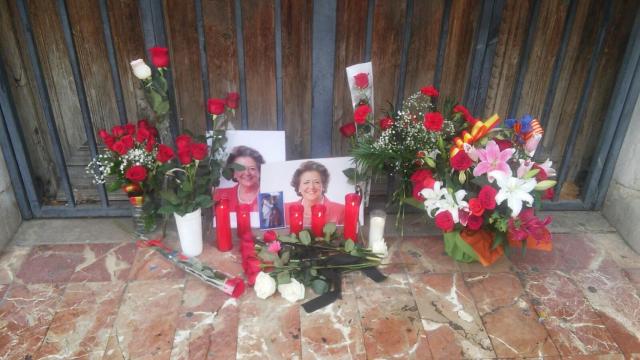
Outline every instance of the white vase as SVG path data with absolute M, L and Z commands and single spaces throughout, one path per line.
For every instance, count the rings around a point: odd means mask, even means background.
M 201 255 L 203 247 L 202 230 L 201 210 L 199 207 L 198 209 L 190 213 L 181 216 L 175 213 L 174 214 L 182 251 L 184 255 L 191 257 Z

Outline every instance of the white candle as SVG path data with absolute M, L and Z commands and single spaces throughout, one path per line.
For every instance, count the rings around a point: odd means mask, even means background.
M 369 235 L 368 248 L 378 253 L 386 254 L 387 247 L 384 241 L 384 232 L 386 217 L 386 213 L 382 210 L 373 210 L 370 214 Z

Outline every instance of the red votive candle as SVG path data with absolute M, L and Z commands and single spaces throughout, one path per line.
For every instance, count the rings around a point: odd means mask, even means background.
M 344 239 L 351 239 L 352 241 L 357 242 L 357 229 L 359 214 L 361 200 L 361 196 L 356 193 L 350 193 L 345 196 L 344 228 L 343 233 Z
M 238 238 L 242 238 L 246 233 L 251 233 L 251 226 L 250 217 L 251 205 L 247 204 L 239 204 L 237 208 L 237 234 Z
M 292 204 L 289 208 L 289 220 L 288 218 L 290 229 L 290 233 L 298 235 L 303 228 L 303 224 L 304 206 L 301 204 L 295 203 L 297 204 Z
M 228 199 L 224 198 L 218 201 L 216 205 L 215 211 L 217 248 L 221 251 L 228 251 L 232 249 L 231 233 L 230 220 L 230 214 L 229 203 Z
M 324 236 L 323 228 L 326 223 L 326 206 L 323 204 L 316 204 L 311 206 L 311 213 L 312 217 L 311 222 L 312 232 L 315 237 L 320 237 Z

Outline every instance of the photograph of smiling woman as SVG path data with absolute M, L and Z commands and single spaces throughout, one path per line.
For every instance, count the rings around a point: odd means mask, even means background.
M 257 200 L 260 188 L 260 172 L 261 166 L 265 163 L 264 159 L 260 153 L 254 149 L 244 145 L 240 145 L 233 148 L 227 160 L 226 165 L 230 167 L 233 163 L 241 166 L 242 170 L 234 170 L 232 180 L 237 184 L 229 188 L 219 188 L 214 191 L 214 200 L 219 200 L 225 198 L 229 200 L 229 206 L 231 211 L 237 211 L 238 204 L 247 204 L 251 205 L 251 211 L 257 211 L 258 207 Z

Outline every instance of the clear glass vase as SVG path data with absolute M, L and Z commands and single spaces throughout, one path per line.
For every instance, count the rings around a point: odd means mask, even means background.
M 134 196 L 129 198 L 132 208 L 132 219 L 134 232 L 139 235 L 147 234 L 156 230 L 157 226 L 157 219 L 155 209 L 153 205 L 153 199 L 148 194 L 143 196 Z

